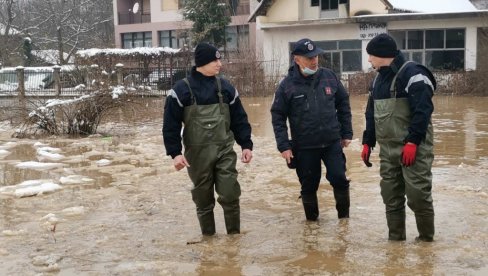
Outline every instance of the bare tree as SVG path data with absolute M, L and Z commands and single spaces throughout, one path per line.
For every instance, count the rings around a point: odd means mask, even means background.
M 111 0 L 0 0 L 0 26 L 5 25 L 6 29 L 15 30 L 20 39 L 16 48 L 20 48 L 22 41 L 22 36 L 31 38 L 34 50 L 57 50 L 57 60 L 59 64 L 66 64 L 78 49 L 92 47 L 113 47 L 114 43 L 113 36 L 113 17 Z M 11 32 L 0 32 L 3 37 L 2 41 L 11 41 L 14 37 Z M 0 57 L 10 55 L 5 50 Z
M 10 65 L 10 59 L 12 59 L 12 54 L 17 53 L 20 46 L 21 38 L 20 33 L 14 26 L 14 22 L 19 15 L 14 11 L 18 10 L 18 4 L 13 0 L 0 0 L 0 62 L 6 65 Z M 22 58 L 18 55 L 14 55 L 19 59 Z
M 58 60 L 60 64 L 65 64 L 73 56 L 77 49 L 82 48 L 84 45 L 89 44 L 87 40 L 97 31 L 98 27 L 103 25 L 108 22 L 112 23 L 112 15 L 111 10 L 101 9 L 100 2 L 105 4 L 109 1 L 87 0 L 38 0 L 29 2 L 25 7 L 27 12 L 23 30 L 31 35 L 36 46 L 45 49 L 56 49 L 58 53 Z

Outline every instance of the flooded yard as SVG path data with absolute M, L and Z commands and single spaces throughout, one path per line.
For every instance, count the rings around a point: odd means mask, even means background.
M 99 130 L 111 136 L 98 135 L 75 139 L 52 137 L 34 140 L 9 138 L 13 131 L 5 122 L 0 124 L 0 275 L 284 275 L 488 275 L 488 98 L 436 96 L 433 120 L 435 139 L 433 194 L 436 217 L 435 243 L 418 243 L 413 240 L 417 234 L 413 213 L 407 208 L 407 242 L 388 242 L 386 222 L 379 186 L 379 148 L 373 151 L 371 168 L 365 167 L 360 158 L 366 96 L 352 96 L 351 101 L 353 112 L 354 140 L 346 150 L 348 175 L 351 179 L 351 218 L 338 221 L 331 187 L 323 176 L 319 192 L 320 219 L 316 222 L 306 222 L 299 197 L 299 186 L 295 171 L 288 169 L 276 148 L 269 111 L 272 98 L 243 98 L 253 128 L 254 156 L 250 164 L 237 163 L 241 188 L 241 235 L 226 236 L 222 211 L 218 204 L 215 209 L 217 236 L 202 239 L 190 192 L 191 183 L 185 171 L 175 172 L 171 159 L 165 155 L 161 132 L 163 98 L 150 100 L 144 113 L 135 114 L 129 123 L 115 118 L 103 123 Z M 36 188 L 50 188 L 48 193 L 36 194 Z

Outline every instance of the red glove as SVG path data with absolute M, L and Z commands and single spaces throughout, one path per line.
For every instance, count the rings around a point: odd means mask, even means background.
M 403 165 L 408 166 L 406 167 L 413 165 L 415 161 L 417 145 L 412 143 L 408 143 L 404 145 L 402 153 L 402 161 Z
M 363 147 L 362 154 L 361 152 L 361 157 L 363 161 L 367 167 L 371 167 L 372 165 L 373 164 L 369 162 L 369 160 L 371 153 L 372 148 L 371 148 L 366 144 L 364 144 Z

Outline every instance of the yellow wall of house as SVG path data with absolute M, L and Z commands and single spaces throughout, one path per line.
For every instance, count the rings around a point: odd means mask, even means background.
M 178 0 L 160 0 L 161 4 L 161 11 L 178 10 Z
M 386 6 L 379 0 L 351 0 L 350 3 L 350 16 L 354 16 L 356 12 L 361 11 L 369 11 L 374 14 L 383 14 L 387 13 Z
M 294 21 L 299 20 L 300 6 L 299 2 L 303 1 L 291 0 L 282 0 L 280 1 L 275 1 L 273 5 L 268 9 L 267 16 L 263 19 L 269 22 L 275 22 Z

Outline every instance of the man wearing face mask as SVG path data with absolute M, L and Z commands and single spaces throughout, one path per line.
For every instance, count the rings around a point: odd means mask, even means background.
M 272 121 L 278 150 L 288 164 L 296 163 L 296 172 L 301 185 L 301 196 L 305 214 L 307 220 L 316 221 L 319 215 L 317 193 L 322 173 L 321 163 L 323 162 L 326 168 L 326 178 L 332 186 L 336 203 L 338 218 L 348 218 L 350 202 L 349 189 L 349 180 L 345 177 L 346 163 L 343 147 L 349 146 L 353 135 L 351 120 L 351 112 L 348 93 L 333 71 L 318 66 L 318 55 L 324 52 L 311 39 L 301 39 L 295 43 L 292 52 L 294 63 L 289 69 L 288 74 L 280 83 L 275 95 L 271 109 Z M 288 132 L 287 119 L 289 123 L 291 139 Z

